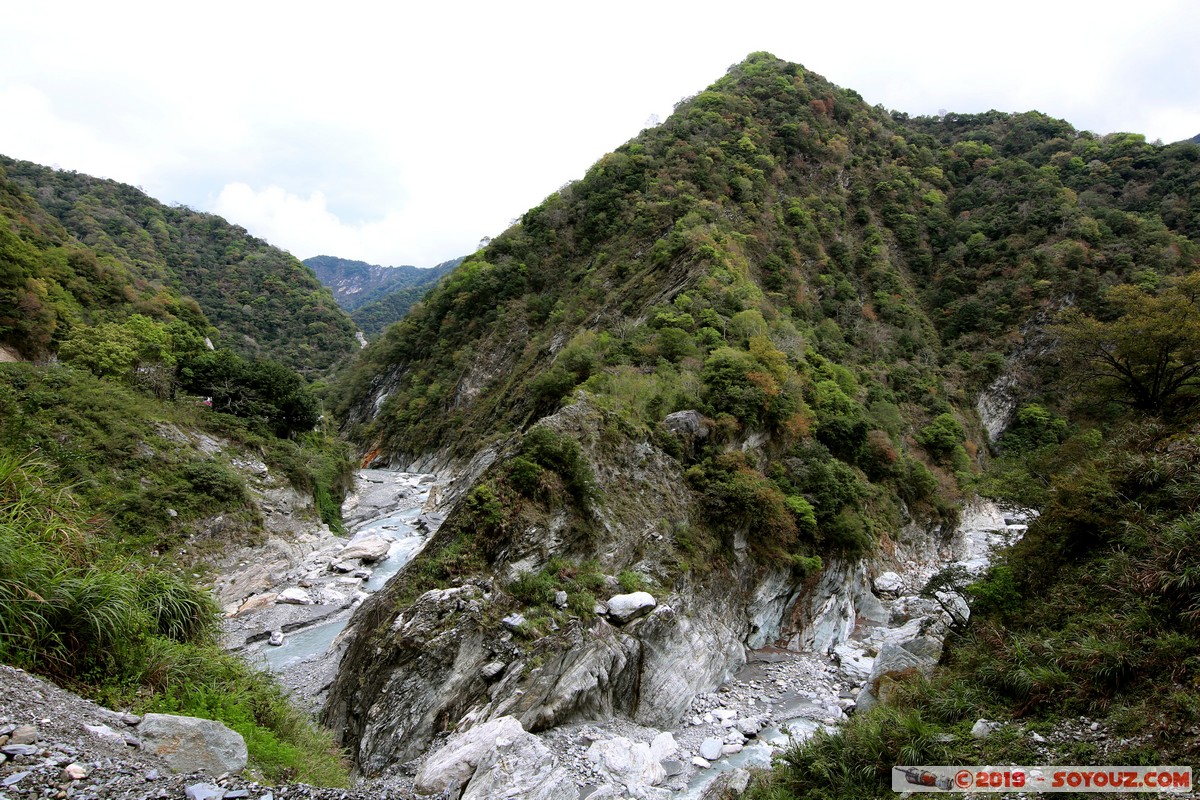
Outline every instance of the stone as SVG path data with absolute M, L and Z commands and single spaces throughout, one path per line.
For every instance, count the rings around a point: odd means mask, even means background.
M 79 763 L 72 763 L 63 769 L 61 776 L 63 780 L 78 781 L 87 777 L 89 773 L 88 769 Z
M 14 773 L 6 777 L 0 782 L 0 786 L 9 787 L 15 785 L 32 773 L 28 771 L 23 772 Z
M 706 759 L 700 756 L 692 757 L 691 763 L 696 766 L 702 769 L 707 769 L 711 767 L 711 763 Z
M 756 736 L 759 731 L 762 727 L 763 723 L 762 719 L 753 718 L 751 719 L 742 719 L 737 721 L 736 728 L 743 736 L 748 737 Z
M 480 670 L 480 675 L 486 680 L 491 680 L 499 676 L 503 673 L 506 666 L 503 662 L 497 661 L 491 661 L 483 666 Z
M 340 608 L 344 608 L 350 604 L 350 599 L 344 594 L 331 587 L 323 587 L 318 592 L 318 604 L 333 606 Z
M 457 796 L 459 787 L 464 787 L 460 800 L 488 800 L 505 797 L 535 800 L 574 800 L 578 795 L 576 785 L 567 772 L 557 766 L 553 754 L 538 738 L 526 732 L 514 717 L 503 717 L 480 724 L 464 733 L 452 736 L 443 747 L 428 758 L 414 780 L 417 793 Z
M 520 798 L 524 800 L 576 800 L 579 795 L 575 781 L 565 769 L 556 766 L 552 753 L 538 738 L 530 734 L 525 734 L 521 739 L 503 746 L 499 744 L 496 749 L 488 753 L 478 767 L 475 776 L 462 795 L 460 800 L 496 800 L 500 798 Z
M 670 759 L 660 762 L 668 778 L 682 774 L 684 771 L 684 765 L 681 761 Z
M 647 592 L 640 591 L 627 594 L 615 595 L 608 600 L 608 609 L 607 614 L 612 621 L 618 624 L 623 624 L 646 614 L 655 608 L 657 602 L 654 597 Z
M 663 419 L 663 424 L 666 429 L 677 436 L 693 439 L 706 439 L 711 431 L 704 417 L 697 410 L 683 410 L 668 415 Z
M 269 645 L 278 647 L 283 645 L 285 641 L 284 634 L 280 631 L 273 631 L 270 635 L 268 642 Z
M 370 535 L 355 537 L 337 556 L 338 560 L 345 561 L 356 559 L 366 563 L 374 563 L 386 557 L 391 547 L 391 542 L 382 536 Z
M 187 786 L 185 790 L 185 797 L 189 800 L 221 800 L 225 794 L 224 789 L 212 784 L 202 783 Z
M 916 673 L 929 677 L 938 659 L 912 652 L 902 644 L 895 642 L 886 642 L 881 649 L 868 680 L 856 699 L 856 706 L 859 711 L 868 710 L 880 702 L 885 701 L 893 688 L 908 675 Z M 913 646 L 920 652 L 928 652 L 927 644 L 918 644 Z
M 733 771 L 726 788 L 731 793 L 736 796 L 740 796 L 745 792 L 749 785 L 750 775 L 749 771 L 740 768 Z
M 722 740 L 710 737 L 704 740 L 700 746 L 699 751 L 699 755 L 706 760 L 710 762 L 717 759 L 721 756 L 723 743 Z
M 595 741 L 586 752 L 588 760 L 607 773 L 616 781 L 626 786 L 644 785 L 649 786 L 658 786 L 667 777 L 659 759 L 654 757 L 651 746 L 643 742 L 634 742 L 625 737 L 618 736 L 612 739 Z M 663 741 L 659 748 L 665 748 L 670 746 Z
M 943 648 L 943 643 L 941 639 L 929 636 L 919 636 L 900 644 L 902 648 L 921 659 L 936 663 L 940 660 Z
M 312 604 L 312 600 L 307 590 L 299 587 L 289 587 L 280 592 L 275 598 L 275 602 L 279 604 L 285 604 L 308 605 Z
M 238 606 L 233 616 L 240 616 L 272 605 L 276 602 L 277 594 L 272 592 L 259 593 L 248 598 Z
M 519 721 L 510 715 L 479 724 L 462 733 L 455 733 L 447 740 L 446 744 L 428 757 L 414 779 L 414 787 L 419 794 L 439 794 L 455 786 L 465 786 L 470 780 L 483 757 L 495 747 L 499 739 L 512 741 L 525 732 Z
M 874 589 L 878 594 L 885 595 L 897 595 L 902 589 L 902 580 L 900 575 L 891 571 L 886 571 L 877 576 L 872 582 Z
M 741 752 L 744 748 L 744 745 L 740 744 L 724 744 L 721 748 L 721 755 L 734 755 Z
M 92 735 L 104 739 L 108 739 L 114 741 L 124 741 L 124 736 L 105 724 L 93 725 L 88 725 L 84 724 L 83 728 Z
M 999 723 L 989 721 L 981 718 L 973 726 L 971 732 L 972 736 L 977 739 L 983 739 L 988 737 L 996 728 L 1000 727 Z
M 526 619 L 521 613 L 514 613 L 502 619 L 501 624 L 510 631 L 517 632 L 526 624 Z
M 946 592 L 940 591 L 935 593 L 936 599 L 950 617 L 954 624 L 960 626 L 966 625 L 970 617 L 970 608 L 965 598 L 957 592 Z
M 568 603 L 568 596 L 566 591 L 558 590 L 555 594 L 554 602 L 556 606 L 561 609 L 566 608 Z
M 671 732 L 662 732 L 655 736 L 650 743 L 650 755 L 653 760 L 660 762 L 670 758 L 678 753 L 679 749 L 676 740 Z
M 247 748 L 242 736 L 218 722 L 191 717 L 160 714 L 147 714 L 137 730 L 145 749 L 160 756 L 176 772 L 207 772 L 213 775 L 242 772 L 247 762 Z
M 21 725 L 12 732 L 9 739 L 9 744 L 16 745 L 28 745 L 36 743 L 40 737 L 38 729 L 32 725 Z

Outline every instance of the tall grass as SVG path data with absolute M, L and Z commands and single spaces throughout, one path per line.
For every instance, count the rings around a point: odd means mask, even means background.
M 49 487 L 45 477 L 46 467 L 29 458 L 0 453 L 0 657 L 75 682 L 80 673 L 106 664 L 119 657 L 142 636 L 149 620 L 135 581 L 124 570 L 100 565 L 86 535 L 86 525 L 67 492 Z
M 102 554 L 91 542 L 94 522 L 85 517 L 69 490 L 54 486 L 49 467 L 30 457 L 0 451 L 0 661 L 29 669 L 107 703 L 218 719 L 244 736 L 254 765 L 268 780 L 296 779 L 324 785 L 345 785 L 347 778 L 345 767 L 329 735 L 316 729 L 291 705 L 276 681 L 215 647 L 216 607 L 209 594 L 172 574 Z

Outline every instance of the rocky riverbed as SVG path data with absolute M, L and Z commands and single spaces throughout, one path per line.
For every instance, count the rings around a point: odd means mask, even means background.
M 226 648 L 277 673 L 285 686 L 293 689 L 297 702 L 312 713 L 319 709 L 340 657 L 340 638 L 353 612 L 369 594 L 377 590 L 416 555 L 443 520 L 436 501 L 448 482 L 431 475 L 376 469 L 360 470 L 342 509 L 348 537 L 337 537 L 324 525 L 297 526 L 274 535 L 265 548 L 250 548 L 227 557 L 215 590 L 225 605 L 224 639 Z
M 512 717 L 487 720 L 459 733 L 438 737 L 420 757 L 388 770 L 347 793 L 300 787 L 265 788 L 233 775 L 178 774 L 144 749 L 120 713 L 101 709 L 12 669 L 0 674 L 7 705 L 0 705 L 0 731 L 31 725 L 38 729 L 37 749 L 15 751 L 0 768 L 0 797 L 182 797 L 189 787 L 208 785 L 206 797 L 413 797 L 417 789 L 482 798 L 504 793 L 551 798 L 699 798 L 745 787 L 751 768 L 768 767 L 774 754 L 887 695 L 889 673 L 914 667 L 927 672 L 937 662 L 945 630 L 967 618 L 966 603 L 952 589 L 924 598 L 919 591 L 936 571 L 956 565 L 964 576 L 980 573 L 994 548 L 1011 542 L 1024 531 L 1025 517 L 982 502 L 967 509 L 955 536 L 936 553 L 897 548 L 869 563 L 828 564 L 820 583 L 796 604 L 791 638 L 748 653 L 745 665 L 710 692 L 696 695 L 678 723 L 667 729 L 647 727 L 621 718 L 569 724 L 531 735 Z M 337 537 L 317 523 L 287 527 L 277 519 L 267 546 L 230 555 L 215 588 L 227 611 L 226 645 L 276 670 L 301 705 L 316 711 L 340 658 L 341 633 L 356 606 L 414 555 L 443 519 L 437 503 L 448 485 L 428 475 L 364 469 L 343 511 L 351 537 Z M 88 726 L 106 725 L 123 739 L 98 737 Z M 455 786 L 429 784 L 445 773 L 459 776 Z M 271 498 L 286 514 L 290 498 Z M 78 762 L 77 778 L 65 770 Z
M 941 592 L 920 596 L 932 575 L 949 567 L 962 581 L 984 570 L 993 549 L 1011 543 L 1024 532 L 1027 519 L 1024 513 L 1006 512 L 989 503 L 976 503 L 965 510 L 962 522 L 948 542 L 942 542 L 935 552 L 897 545 L 889 555 L 868 563 L 829 564 L 823 579 L 795 611 L 801 619 L 789 641 L 748 653 L 745 665 L 713 691 L 697 695 L 678 723 L 669 729 L 646 727 L 622 718 L 561 725 L 539 734 L 528 734 L 514 717 L 493 718 L 458 733 L 438 738 L 420 756 L 382 777 L 387 786 L 400 790 L 447 791 L 438 774 L 458 774 L 463 798 L 486 797 L 495 792 L 516 792 L 515 796 L 578 798 L 699 798 L 745 787 L 751 768 L 769 766 L 773 756 L 822 728 L 836 725 L 849 713 L 885 698 L 894 674 L 913 668 L 929 673 L 940 656 L 942 639 L 952 625 L 965 623 L 970 611 L 950 581 Z

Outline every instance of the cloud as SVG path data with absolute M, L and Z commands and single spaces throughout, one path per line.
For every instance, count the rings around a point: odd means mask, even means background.
M 483 235 L 495 236 L 518 216 L 638 132 L 652 113 L 666 120 L 678 99 L 698 93 L 752 51 L 765 50 L 803 65 L 876 104 L 913 114 L 1035 109 L 1095 132 L 1132 131 L 1169 142 L 1200 133 L 1200 50 L 1191 42 L 1200 23 L 1200 5 L 1191 0 L 1140 0 L 1136 14 L 1116 15 L 1043 0 L 1011 0 L 999 15 L 993 6 L 940 0 L 915 5 L 861 0 L 825 5 L 765 0 L 743 14 L 713 0 L 685 4 L 621 0 L 589 5 L 530 0 L 506 4 L 468 0 L 382 6 L 353 0 L 317 11 L 276 0 L 249 3 L 215 0 L 202 13 L 169 4 L 115 0 L 102 4 L 65 0 L 63 4 L 15 4 L 0 30 L 0 153 L 139 184 L 162 201 L 215 211 L 303 257 L 325 253 L 383 263 L 431 264 L 470 251 Z
M 124 147 L 110 145 L 97 136 L 88 125 L 63 118 L 48 95 L 29 84 L 17 83 L 0 88 L 0 142 L 6 155 L 64 169 L 82 171 L 101 177 L 113 177 L 129 183 L 138 184 L 147 176 L 147 160 L 138 158 Z
M 372 220 L 347 222 L 331 211 L 325 193 L 314 190 L 306 198 L 274 185 L 257 190 L 241 182 L 225 185 L 213 204 L 212 211 L 244 227 L 251 233 L 289 251 L 301 259 L 321 254 L 361 260 L 391 266 L 405 264 L 432 266 L 451 257 L 470 253 L 486 230 L 475 234 L 465 233 L 461 219 L 439 215 L 435 210 L 419 205 Z

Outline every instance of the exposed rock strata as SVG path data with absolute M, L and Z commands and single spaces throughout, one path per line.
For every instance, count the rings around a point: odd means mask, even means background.
M 756 566 L 751 562 L 718 568 L 700 580 L 677 574 L 672 527 L 688 520 L 694 509 L 678 463 L 649 442 L 603 434 L 610 422 L 603 413 L 580 402 L 543 422 L 580 441 L 602 499 L 590 505 L 592 533 L 585 536 L 561 519 L 514 534 L 485 574 L 460 586 L 423 593 L 408 607 L 395 607 L 405 582 L 399 579 L 365 603 L 353 620 L 355 631 L 323 716 L 333 729 L 342 731 L 360 769 L 369 775 L 418 756 L 441 730 L 510 715 L 534 732 L 569 723 L 620 716 L 654 727 L 672 726 L 686 710 L 693 696 L 726 680 L 745 660 L 745 649 L 777 640 L 785 613 L 799 593 L 789 580 L 789 571 Z M 499 624 L 500 583 L 545 565 L 554 555 L 578 561 L 597 558 L 607 574 L 631 570 L 669 590 L 634 602 L 645 616 L 625 615 L 626 598 L 617 600 L 618 614 L 575 616 L 544 641 L 531 646 Z M 429 545 L 430 554 L 452 536 L 453 516 Z M 501 678 L 484 678 L 485 667 L 497 662 L 507 665 Z

